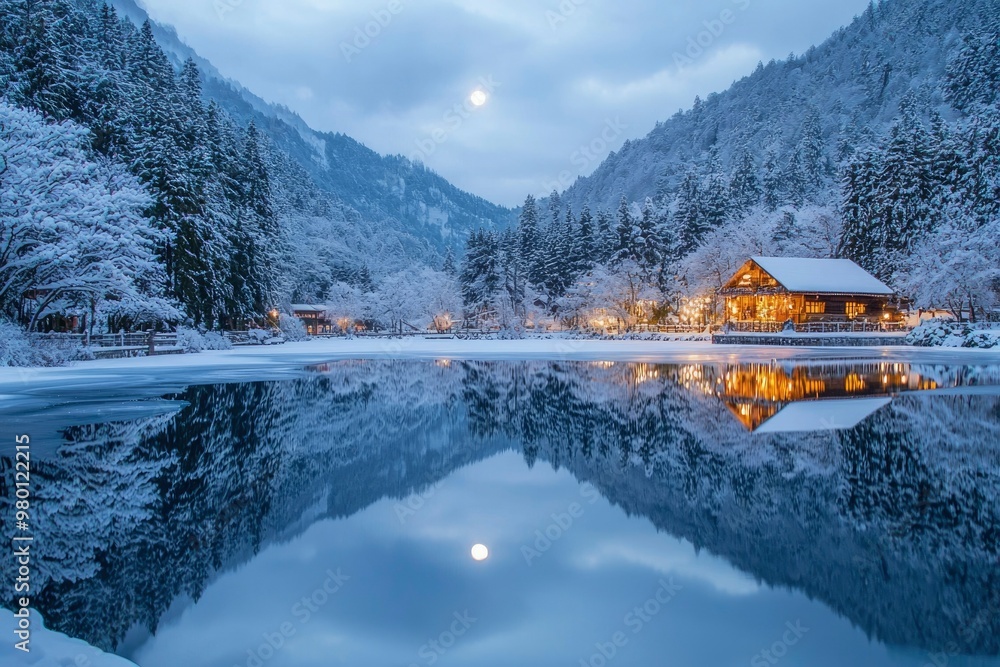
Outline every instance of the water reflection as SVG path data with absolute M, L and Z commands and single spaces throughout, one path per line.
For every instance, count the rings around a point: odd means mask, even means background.
M 513 448 L 532 466 L 544 461 L 593 486 L 605 499 L 663 531 L 719 556 L 765 585 L 801 591 L 890 646 L 981 655 L 1000 654 L 1000 518 L 996 501 L 1000 478 L 1000 396 L 986 388 L 1000 386 L 998 367 L 927 367 L 892 364 L 758 365 L 720 364 L 686 365 L 465 362 L 440 363 L 351 361 L 314 368 L 313 377 L 285 382 L 193 387 L 167 397 L 180 411 L 112 423 L 67 427 L 59 456 L 39 462 L 36 479 L 40 606 L 52 626 L 105 648 L 123 647 L 154 631 L 177 600 L 198 601 L 218 574 L 254 560 L 259 551 L 301 535 L 321 519 L 351 517 L 380 500 L 414 497 L 432 505 L 439 483 L 466 466 Z M 3 459 L 5 481 L 10 479 L 11 461 Z M 394 561 L 384 553 L 386 573 Z

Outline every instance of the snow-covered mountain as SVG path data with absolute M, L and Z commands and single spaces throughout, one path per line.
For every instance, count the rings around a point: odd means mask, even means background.
M 291 109 L 267 102 L 237 82 L 227 79 L 208 61 L 183 42 L 171 26 L 153 23 L 156 40 L 178 66 L 190 57 L 194 59 L 205 78 L 205 93 L 242 124 L 252 121 L 305 170 L 320 189 L 341 199 L 358 217 L 381 227 L 376 231 L 400 236 L 400 248 L 410 259 L 427 259 L 448 246 L 461 248 L 472 229 L 505 226 L 511 215 L 510 211 L 457 188 L 442 177 L 400 155 L 383 156 L 344 134 L 315 131 Z M 110 4 L 139 26 L 150 18 L 144 8 L 134 0 L 110 0 Z
M 708 169 L 711 152 L 716 150 L 724 168 L 731 170 L 747 150 L 760 168 L 766 166 L 769 154 L 781 173 L 817 130 L 824 187 L 805 193 L 818 204 L 828 204 L 839 161 L 855 147 L 883 134 L 898 114 L 902 98 L 913 94 L 922 105 L 938 110 L 946 119 L 954 119 L 956 112 L 943 98 L 942 85 L 949 59 L 968 33 L 977 31 L 1000 14 L 1000 3 L 994 0 L 885 0 L 872 3 L 866 12 L 823 43 L 787 60 L 759 64 L 756 70 L 724 92 L 696 100 L 692 108 L 658 124 L 645 138 L 629 142 L 605 160 L 591 176 L 579 179 L 561 198 L 579 212 L 585 203 L 596 209 L 614 210 L 623 194 L 631 202 L 677 191 L 686 172 L 693 167 Z

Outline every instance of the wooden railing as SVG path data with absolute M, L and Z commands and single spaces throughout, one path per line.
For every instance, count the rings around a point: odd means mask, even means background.
M 95 334 L 89 338 L 84 334 L 35 334 L 40 338 L 52 341 L 68 341 L 80 346 L 88 346 L 92 348 L 143 348 L 149 345 L 149 332 L 123 333 L 114 334 Z M 156 333 L 153 338 L 154 347 L 175 347 L 178 343 L 178 335 L 171 333 Z
M 842 322 L 812 322 L 795 325 L 795 333 L 829 333 L 833 334 L 856 333 L 883 333 L 904 332 L 909 329 L 903 322 L 879 322 L 857 320 Z M 768 322 L 746 321 L 744 322 L 730 322 L 726 325 L 731 332 L 738 333 L 785 333 L 785 324 L 776 322 Z

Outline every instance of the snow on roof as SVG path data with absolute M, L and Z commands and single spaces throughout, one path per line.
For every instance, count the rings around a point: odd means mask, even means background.
M 322 306 L 305 304 L 292 304 L 291 307 L 293 312 L 304 312 L 322 313 L 326 311 L 326 308 Z
M 753 257 L 752 260 L 787 289 L 792 292 L 879 295 L 893 295 L 894 291 L 851 260 L 841 259 L 821 259 L 761 257 Z
M 892 398 L 876 398 L 872 399 L 860 399 L 804 401 L 789 404 L 757 429 L 755 433 L 793 433 L 843 430 L 853 428 L 868 417 L 891 403 Z

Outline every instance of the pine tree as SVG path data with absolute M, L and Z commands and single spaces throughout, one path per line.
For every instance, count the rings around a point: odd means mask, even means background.
M 597 221 L 596 254 L 598 263 L 605 264 L 609 262 L 613 255 L 616 242 L 616 238 L 612 215 L 607 211 L 602 209 L 598 212 Z
M 623 195 L 620 200 L 615 230 L 615 243 L 613 251 L 613 262 L 617 264 L 637 259 L 638 241 L 638 229 L 631 212 L 631 207 L 626 197 Z
M 654 205 L 651 199 L 647 198 L 637 228 L 637 246 L 636 259 L 647 281 L 652 281 L 665 260 L 665 250 L 663 241 L 660 235 L 659 226 Z
M 442 267 L 443 272 L 451 276 L 457 276 L 458 272 L 455 261 L 454 249 L 448 245 Z
M 709 155 L 708 170 L 701 188 L 701 210 L 705 218 L 705 222 L 711 229 L 721 226 L 730 218 L 732 211 L 729 190 L 729 185 L 726 179 L 717 147 L 713 147 Z
M 853 260 L 867 270 L 882 277 L 886 276 L 885 267 L 886 242 L 881 224 L 883 215 L 877 191 L 879 178 L 883 170 L 880 157 L 875 151 L 866 151 L 856 155 L 853 161 L 845 168 L 842 180 L 843 200 L 844 231 L 838 255 Z
M 769 211 L 775 211 L 782 204 L 783 200 L 782 192 L 784 187 L 784 177 L 776 151 L 769 150 L 765 157 L 764 168 L 764 172 L 762 180 L 762 190 L 763 202 Z
M 749 149 L 744 148 L 742 152 L 730 183 L 730 197 L 734 211 L 738 215 L 744 215 L 760 203 L 762 194 L 758 176 L 758 169 L 753 155 Z
M 790 157 L 783 174 L 783 188 L 785 195 L 784 200 L 797 208 L 802 206 L 811 188 L 809 178 L 806 173 L 803 162 L 803 157 L 799 150 L 794 150 Z
M 681 256 L 685 256 L 696 250 L 705 234 L 710 228 L 707 222 L 706 215 L 702 207 L 702 196 L 700 182 L 695 172 L 690 172 L 685 175 L 678 192 L 676 210 L 674 216 L 674 226 L 679 232 L 679 237 L 678 251 Z
M 589 206 L 585 206 L 581 213 L 574 252 L 575 256 L 575 269 L 578 273 L 582 274 L 591 270 L 597 260 L 597 242 L 593 217 Z
M 519 318 L 524 316 L 524 303 L 526 296 L 526 280 L 524 263 L 520 255 L 520 240 L 517 231 L 513 229 L 507 229 L 500 236 L 499 240 L 500 268 L 502 276 L 502 292 L 514 316 Z
M 542 284 L 544 267 L 541 254 L 541 234 L 538 217 L 537 203 L 534 197 L 530 195 L 526 198 L 518 222 L 520 253 L 520 259 L 525 276 L 531 285 L 538 285 Z
M 59 28 L 61 20 L 70 21 L 73 9 L 55 0 L 49 0 L 42 2 L 25 2 L 21 27 L 23 34 L 18 50 L 17 74 L 13 97 L 19 104 L 36 109 L 45 115 L 57 120 L 79 118 L 79 98 L 73 60 L 69 52 L 68 38 Z
M 560 223 L 562 214 L 562 204 L 561 197 L 557 191 L 553 190 L 549 197 L 549 202 L 550 224 L 557 227 Z
M 949 100 L 957 109 L 969 113 L 980 107 L 987 107 L 995 104 L 1000 97 L 1000 36 L 1000 20 L 992 16 L 992 21 L 979 32 L 964 36 L 962 47 L 948 65 L 945 91 Z
M 495 312 L 496 303 L 502 283 L 498 240 L 493 233 L 478 230 L 470 236 L 460 276 L 460 282 L 467 318 L 474 320 L 480 325 Z
M 797 153 L 801 155 L 802 171 L 805 182 L 805 192 L 810 195 L 820 192 L 827 174 L 827 166 L 824 142 L 819 112 L 816 108 L 811 108 L 806 116 Z
M 884 217 L 882 221 L 887 250 L 891 253 L 898 252 L 909 253 L 917 240 L 932 230 L 935 224 L 933 211 L 930 205 L 935 193 L 935 178 L 931 171 L 932 161 L 930 137 L 912 104 L 904 101 L 901 118 L 891 129 L 889 139 L 885 148 L 878 193 Z
M 367 263 L 361 265 L 361 268 L 358 270 L 356 283 L 362 294 L 373 294 L 376 290 L 376 286 L 369 267 Z
M 247 234 L 246 241 L 248 264 L 246 269 L 250 288 L 249 314 L 261 316 L 277 302 L 277 269 L 281 246 L 280 230 L 272 207 L 271 182 L 262 153 L 262 139 L 255 125 L 252 121 L 246 131 L 242 161 L 244 178 L 242 184 L 244 207 L 243 214 L 244 230 Z

